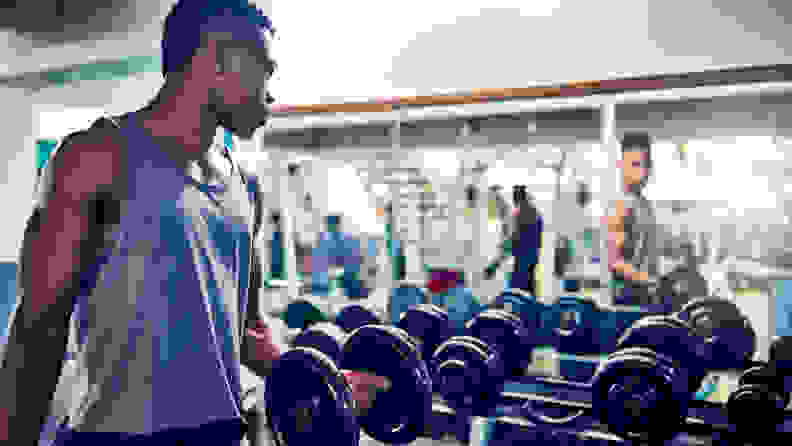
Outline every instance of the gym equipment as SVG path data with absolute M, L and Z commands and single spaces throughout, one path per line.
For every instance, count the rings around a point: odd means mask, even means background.
M 592 409 L 596 417 L 612 431 L 623 436 L 629 433 L 649 434 L 650 438 L 666 439 L 672 437 L 684 421 L 691 398 L 698 388 L 705 375 L 699 349 L 700 341 L 687 323 L 672 316 L 648 316 L 634 323 L 617 342 L 618 350 L 601 363 L 592 379 L 593 399 Z
M 556 338 L 554 343 L 561 352 L 579 354 L 596 353 L 601 350 L 598 340 L 597 330 L 598 326 L 594 324 L 599 319 L 596 314 L 599 310 L 596 302 L 592 299 L 582 295 L 570 294 L 558 297 L 552 308 L 551 327 Z
M 784 409 L 788 407 L 791 399 L 789 387 L 786 383 L 792 375 L 792 337 L 775 337 L 770 347 L 770 360 L 768 364 L 753 367 L 745 371 L 740 377 L 738 389 L 730 395 L 727 404 L 729 421 L 737 426 L 738 431 L 742 433 L 754 433 L 760 431 L 772 432 L 777 430 L 777 425 L 784 421 Z
M 429 296 L 431 303 L 447 310 L 452 330 L 454 334 L 461 335 L 465 333 L 465 323 L 481 312 L 484 308 L 479 299 L 475 297 L 470 289 L 460 286 L 450 289 L 442 293 L 434 293 Z
M 512 288 L 508 288 L 496 297 L 493 302 L 489 307 L 491 308 L 502 309 L 518 316 L 522 321 L 525 327 L 530 329 L 535 327 L 537 330 L 541 327 L 540 318 L 540 314 L 544 308 L 531 293 L 524 290 Z
M 350 446 L 357 446 L 361 428 L 374 439 L 389 444 L 406 444 L 416 439 L 423 430 L 431 411 L 432 385 L 427 368 L 414 341 L 400 328 L 380 325 L 364 325 L 346 336 L 339 327 L 328 324 L 316 324 L 295 338 L 295 347 L 283 354 L 276 363 L 265 387 L 266 417 L 277 445 L 301 445 L 311 441 L 325 441 L 329 438 Z M 391 389 L 378 395 L 374 405 L 363 414 L 355 417 L 356 406 L 351 396 L 351 390 L 341 370 L 363 370 L 389 379 L 392 385 Z M 339 362 L 332 361 L 332 355 L 339 355 Z M 334 350 L 340 346 L 340 353 Z
M 437 390 L 454 409 L 477 415 L 485 415 L 492 410 L 499 397 L 500 389 L 508 376 L 522 373 L 525 358 L 530 359 L 530 348 L 527 342 L 528 334 L 519 318 L 507 311 L 496 309 L 488 309 L 478 315 L 465 325 L 471 336 L 454 336 L 439 346 L 432 357 L 432 363 Z
M 327 322 L 321 322 L 312 325 L 299 333 L 292 342 L 292 347 L 296 347 L 315 348 L 327 355 L 336 365 L 341 359 L 341 354 L 346 334 L 345 330 L 335 324 Z
M 712 369 L 742 368 L 746 361 L 751 359 L 756 351 L 756 334 L 749 319 L 743 315 L 737 306 L 733 302 L 714 297 L 701 297 L 693 300 L 684 305 L 677 314 L 678 318 L 689 323 L 695 334 L 705 339 L 705 344 L 707 348 L 706 359 L 708 367 Z
M 352 397 L 352 391 L 342 372 L 328 356 L 314 348 L 297 347 L 282 354 L 275 364 L 265 387 L 265 414 L 276 445 L 298 445 L 321 444 L 331 437 L 336 444 L 348 446 L 357 446 L 360 439 L 360 429 L 355 416 L 356 405 Z
M 475 415 L 485 415 L 494 408 L 497 403 L 501 385 L 506 377 L 505 365 L 502 360 L 500 353 L 487 344 L 480 340 L 469 336 L 454 336 L 442 344 L 435 352 L 432 358 L 434 383 L 436 391 L 441 394 L 449 406 L 460 412 Z
M 300 298 L 293 301 L 288 304 L 285 311 L 282 316 L 288 327 L 294 329 L 299 329 L 303 330 L 316 323 L 323 322 L 329 322 L 332 318 L 319 306 L 307 299 Z
M 373 311 L 360 304 L 347 304 L 340 308 L 337 313 L 333 314 L 329 307 L 321 302 L 312 301 L 307 298 L 300 298 L 288 304 L 282 317 L 289 328 L 304 330 L 316 323 L 334 321 L 346 331 L 349 332 L 363 325 L 373 323 L 377 324 L 381 322 Z
M 426 304 L 421 304 L 408 309 L 401 317 L 397 325 L 397 327 L 403 330 L 418 344 L 421 357 L 425 360 L 429 359 L 439 346 L 450 337 L 450 329 L 448 315 L 443 309 L 434 305 Z
M 335 323 L 344 331 L 349 333 L 356 329 L 365 325 L 374 325 L 381 324 L 382 322 L 373 311 L 359 304 L 350 304 L 345 306 L 339 311 L 335 317 Z
M 426 364 L 421 358 L 419 348 L 406 332 L 398 327 L 377 325 L 367 325 L 357 329 L 350 334 L 344 345 L 340 365 L 344 370 L 367 370 L 374 374 L 388 378 L 392 384 L 391 389 L 378 395 L 374 405 L 358 418 L 359 424 L 368 435 L 381 442 L 391 444 L 407 444 L 417 439 L 424 430 L 432 409 L 432 382 Z
M 520 376 L 524 371 L 526 361 L 530 361 L 530 353 L 535 346 L 530 341 L 529 333 L 518 316 L 506 311 L 495 309 L 490 309 L 481 313 L 467 323 L 466 327 L 470 335 L 488 344 L 501 353 L 501 357 L 504 362 L 506 372 L 513 376 Z
M 742 374 L 739 381 L 739 388 L 729 396 L 727 405 L 729 421 L 737 426 L 738 430 L 742 432 L 774 432 L 777 425 L 783 421 L 784 415 L 783 410 L 789 403 L 789 394 L 784 391 L 784 377 L 779 375 L 768 366 L 757 366 L 749 369 Z
M 708 283 L 701 273 L 696 270 L 683 265 L 676 268 L 659 279 L 655 293 L 662 302 L 670 305 L 672 311 L 678 311 L 686 303 L 692 299 L 709 296 Z
M 562 278 L 571 262 L 574 254 L 572 242 L 567 236 L 559 236 L 556 240 L 556 244 L 554 252 L 554 276 L 557 278 Z

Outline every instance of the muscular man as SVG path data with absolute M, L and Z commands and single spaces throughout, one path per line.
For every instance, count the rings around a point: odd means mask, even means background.
M 281 351 L 255 307 L 260 278 L 250 274 L 262 260 L 253 243 L 261 212 L 254 176 L 243 173 L 227 151 L 211 144 L 219 125 L 248 140 L 266 121 L 272 100 L 267 87 L 275 67 L 271 51 L 272 23 L 253 6 L 242 0 L 179 0 L 165 21 L 162 45 L 164 85 L 152 102 L 136 112 L 97 121 L 91 128 L 69 135 L 53 161 L 48 191 L 27 229 L 22 249 L 21 299 L 16 308 L 0 378 L 0 445 L 36 445 L 63 365 L 67 342 L 76 342 L 77 366 L 87 377 L 88 385 L 56 438 L 56 445 L 116 445 L 129 439 L 136 444 L 186 444 L 239 445 L 242 437 L 240 364 L 265 378 Z M 372 398 L 366 388 L 371 380 L 386 386 L 385 379 L 349 373 L 355 397 L 366 407 Z M 74 309 L 78 336 L 67 336 Z
M 608 226 L 609 266 L 613 275 L 615 303 L 627 305 L 644 305 L 652 303 L 650 286 L 656 282 L 657 262 L 658 258 L 655 246 L 655 221 L 651 203 L 641 194 L 650 176 L 652 167 L 651 140 L 647 133 L 626 133 L 621 141 L 622 159 L 618 164 L 621 170 L 623 189 L 621 195 L 612 203 L 608 217 Z

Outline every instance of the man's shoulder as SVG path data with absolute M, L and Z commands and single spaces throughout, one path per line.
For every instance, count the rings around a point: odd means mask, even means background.
M 110 122 L 101 122 L 97 121 L 91 127 L 74 132 L 64 137 L 48 163 L 45 174 L 43 194 L 56 183 L 61 183 L 61 188 L 81 195 L 99 191 L 108 187 L 114 187 L 121 171 L 123 147 L 117 131 Z
M 104 158 L 109 160 L 111 155 L 114 158 L 121 153 L 122 146 L 117 127 L 108 119 L 99 119 L 91 127 L 73 132 L 64 137 L 56 152 L 58 158 L 62 159 L 66 156 L 89 156 L 104 155 Z

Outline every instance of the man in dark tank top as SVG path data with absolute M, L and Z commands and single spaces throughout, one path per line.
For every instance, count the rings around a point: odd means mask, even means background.
M 267 87 L 275 68 L 272 52 L 273 28 L 269 18 L 245 0 L 179 0 L 165 19 L 162 47 L 164 84 L 154 100 L 138 111 L 97 121 L 92 127 L 65 137 L 47 172 L 46 188 L 26 229 L 21 256 L 20 298 L 11 319 L 8 343 L 0 373 L 0 445 L 36 445 L 51 404 L 67 350 L 75 354 L 76 367 L 87 383 L 70 405 L 68 420 L 56 433 L 55 446 L 113 445 L 128 441 L 139 445 L 182 444 L 240 445 L 243 437 L 241 365 L 265 379 L 283 347 L 257 309 L 262 257 L 257 241 L 263 213 L 258 177 L 240 168 L 227 148 L 213 144 L 218 125 L 248 141 L 267 121 L 273 100 Z M 346 373 L 359 407 L 368 407 L 377 386 L 387 386 L 386 379 L 359 373 Z
M 631 132 L 624 135 L 621 141 L 622 157 L 619 164 L 623 187 L 616 199 L 611 201 L 609 208 L 608 223 L 608 251 L 609 265 L 613 278 L 614 303 L 630 305 L 643 305 L 661 302 L 653 302 L 652 287 L 656 282 L 658 255 L 656 244 L 656 223 L 652 206 L 648 199 L 642 193 L 652 173 L 651 139 L 647 133 Z

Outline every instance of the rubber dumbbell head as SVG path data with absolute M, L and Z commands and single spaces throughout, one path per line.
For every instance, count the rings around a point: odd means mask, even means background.
M 413 307 L 402 314 L 397 326 L 409 334 L 412 339 L 418 343 L 422 358 L 428 361 L 438 346 L 443 342 L 450 338 L 450 327 L 447 313 L 436 305 L 426 304 L 421 304 Z
M 740 368 L 745 362 L 753 357 L 756 351 L 756 334 L 748 318 L 744 316 L 733 302 L 723 299 L 712 297 L 691 300 L 678 313 L 679 318 L 688 322 L 694 333 L 705 339 L 709 352 L 708 362 L 710 367 L 715 369 Z
M 371 408 L 358 418 L 361 428 L 374 439 L 387 444 L 404 444 L 414 441 L 424 430 L 425 425 L 431 414 L 432 394 L 432 383 L 425 363 L 421 359 L 417 346 L 404 331 L 396 327 L 379 325 L 366 325 L 351 332 L 344 345 L 340 365 L 343 370 L 363 370 L 389 379 L 393 386 L 388 391 L 378 394 Z
M 613 432 L 624 436 L 628 433 L 648 434 L 652 437 L 666 438 L 672 436 L 686 416 L 688 402 L 682 398 L 689 398 L 685 391 L 689 379 L 682 368 L 674 367 L 670 359 L 650 349 L 635 347 L 615 352 L 599 365 L 592 380 L 592 402 L 593 414 Z
M 265 387 L 265 414 L 276 444 L 281 446 L 300 444 L 320 444 L 328 438 L 333 438 L 337 445 L 357 446 L 360 439 L 360 430 L 355 415 L 356 408 L 351 389 L 340 371 L 329 357 L 316 349 L 297 347 L 283 354 L 275 364 Z
M 784 391 L 782 377 L 777 376 L 772 368 L 764 366 L 749 368 L 740 378 L 738 389 L 729 396 L 727 403 L 728 417 L 730 422 L 737 426 L 738 431 L 746 433 L 761 431 L 775 431 L 778 424 L 784 421 L 784 408 L 789 404 L 789 397 Z
M 505 378 L 504 366 L 499 352 L 486 343 L 479 339 L 468 336 L 455 336 L 440 345 L 433 355 L 432 362 L 434 369 L 435 385 L 436 389 L 444 398 L 449 405 L 456 410 L 483 416 L 496 405 L 500 388 Z
M 381 322 L 375 313 L 371 310 L 359 304 L 351 304 L 343 307 L 335 316 L 335 323 L 346 332 L 349 333 L 356 329 L 365 325 L 372 325 L 381 324 Z
M 617 351 L 634 347 L 647 348 L 661 354 L 670 359 L 672 366 L 678 369 L 684 369 L 688 377 L 687 388 L 691 395 L 698 390 L 707 374 L 707 365 L 708 351 L 703 339 L 694 335 L 689 325 L 685 322 L 673 316 L 662 316 L 646 316 L 633 323 L 617 341 Z
M 583 296 L 568 295 L 559 297 L 553 307 L 553 332 L 558 338 L 559 350 L 571 353 L 592 353 L 598 350 L 595 340 L 596 335 L 594 329 L 592 320 L 597 310 L 595 302 Z
M 775 336 L 772 341 L 769 350 L 769 357 L 770 361 L 780 374 L 787 376 L 792 376 L 792 336 Z
M 332 323 L 324 322 L 314 324 L 301 332 L 296 336 L 292 343 L 292 347 L 308 347 L 317 349 L 329 357 L 336 364 L 340 361 L 343 345 L 347 334 L 339 327 Z
M 488 309 L 470 320 L 466 325 L 469 335 L 483 341 L 500 352 L 507 374 L 519 376 L 523 373 L 525 362 L 530 361 L 530 353 L 534 345 L 530 342 L 528 333 L 519 317 L 506 311 L 497 309 Z
M 495 298 L 491 308 L 501 309 L 516 315 L 520 318 L 527 329 L 537 331 L 540 326 L 539 306 L 534 296 L 526 291 L 518 289 L 507 289 Z

